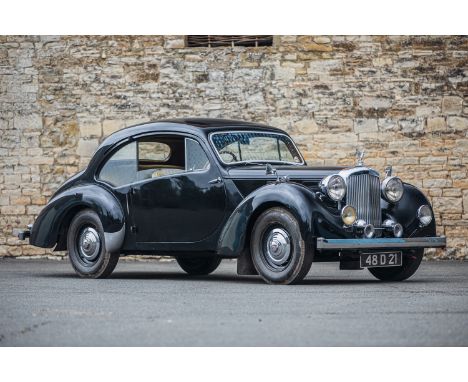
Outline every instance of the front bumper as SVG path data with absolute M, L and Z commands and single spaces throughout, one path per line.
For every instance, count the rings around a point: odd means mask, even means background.
M 333 239 L 317 238 L 317 250 L 349 250 L 372 249 L 387 249 L 410 248 L 425 248 L 446 247 L 446 236 L 441 236 L 439 237 L 425 237 L 403 238 L 385 238 L 363 239 Z

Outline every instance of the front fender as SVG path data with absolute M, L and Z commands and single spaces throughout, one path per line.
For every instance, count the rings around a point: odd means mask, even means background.
M 436 226 L 434 217 L 429 225 L 425 227 L 420 227 L 419 219 L 417 217 L 417 212 L 420 206 L 427 204 L 432 210 L 432 206 L 423 193 L 419 189 L 412 185 L 404 183 L 404 191 L 402 199 L 397 204 L 389 204 L 388 202 L 384 201 L 382 205 L 382 212 L 390 217 L 392 217 L 398 222 L 403 225 L 404 231 L 404 237 L 431 237 L 436 236 Z
M 339 215 L 335 216 L 321 203 L 313 192 L 301 184 L 287 182 L 267 185 L 256 190 L 247 196 L 232 213 L 222 230 L 218 244 L 218 254 L 224 257 L 237 257 L 247 245 L 247 241 L 255 219 L 265 210 L 272 207 L 281 206 L 285 208 L 295 216 L 299 224 L 302 236 L 308 245 L 311 245 L 313 239 L 319 231 L 325 229 L 340 230 L 342 225 L 340 222 Z M 326 219 L 321 218 L 326 215 Z
M 121 248 L 125 235 L 125 217 L 123 209 L 117 198 L 108 191 L 102 187 L 97 185 L 85 184 L 67 189 L 53 197 L 40 213 L 33 225 L 30 238 L 30 244 L 40 247 L 49 248 L 53 247 L 57 243 L 64 224 L 68 224 L 73 215 L 80 210 L 86 208 L 90 208 L 98 214 L 104 229 L 106 248 L 107 251 L 114 252 Z

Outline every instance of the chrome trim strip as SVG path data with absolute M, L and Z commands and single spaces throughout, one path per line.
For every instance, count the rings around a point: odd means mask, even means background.
M 405 238 L 385 238 L 363 239 L 333 239 L 317 238 L 317 249 L 368 249 L 391 248 L 421 248 L 446 247 L 446 236 L 441 236 L 439 237 L 427 237 Z

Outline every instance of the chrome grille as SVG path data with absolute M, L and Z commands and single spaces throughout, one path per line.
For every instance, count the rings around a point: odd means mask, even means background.
M 376 228 L 381 226 L 380 188 L 380 182 L 379 177 L 369 174 L 357 174 L 348 176 L 347 192 L 346 201 L 347 199 L 347 204 L 353 206 L 357 212 L 357 219 L 362 219 L 369 223 L 373 224 Z

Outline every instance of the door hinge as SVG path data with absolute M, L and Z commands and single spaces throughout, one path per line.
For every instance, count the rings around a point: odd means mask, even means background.
M 137 226 L 133 225 L 131 226 L 130 227 L 130 232 L 134 234 L 137 233 Z

